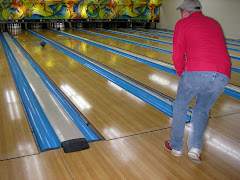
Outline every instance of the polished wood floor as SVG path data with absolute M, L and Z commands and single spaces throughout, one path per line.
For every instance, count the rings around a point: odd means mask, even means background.
M 137 179 L 148 179 L 152 180 L 165 179 L 240 179 L 240 138 L 239 134 L 240 126 L 240 101 L 224 94 L 221 95 L 211 113 L 204 139 L 204 147 L 202 155 L 202 164 L 196 164 L 188 159 L 186 145 L 184 146 L 183 157 L 176 158 L 164 149 L 163 144 L 170 136 L 171 118 L 162 113 L 99 75 L 48 45 L 42 48 L 38 39 L 25 31 L 21 31 L 21 33 L 14 35 L 17 40 L 33 58 L 36 62 L 90 122 L 103 136 L 107 140 L 90 143 L 90 149 L 72 153 L 64 153 L 62 149 L 39 153 L 36 148 L 28 126 L 22 109 L 22 114 L 24 125 L 5 125 L 5 123 L 21 122 L 12 120 L 8 104 L 3 96 L 11 81 L 11 89 L 15 88 L 2 48 L 0 54 L 0 63 L 5 65 L 5 71 L 0 70 L 1 106 L 9 109 L 2 112 L 1 107 L 1 126 L 0 166 L 0 179 L 100 179 Z M 81 53 L 93 59 L 159 91 L 173 98 L 175 97 L 178 80 L 178 77 L 172 75 L 90 45 L 47 30 L 38 30 L 39 33 Z M 65 31 L 94 40 L 121 47 L 140 54 L 142 48 L 124 43 L 85 33 L 69 30 Z M 161 61 L 161 55 L 170 62 L 172 57 L 158 52 L 149 51 L 145 49 L 145 55 L 151 57 L 158 57 Z M 85 108 L 76 100 L 76 96 L 83 98 L 90 108 Z M 1 150 L 9 143 L 9 137 L 15 140 L 8 151 Z M 15 147 L 17 143 L 22 141 L 16 138 L 32 139 L 31 143 L 26 141 L 21 146 Z M 19 132 L 30 132 L 25 135 L 13 133 L 17 128 Z M 187 123 L 184 141 L 186 142 L 189 127 Z M 71 88 L 73 93 L 64 92 L 65 87 Z M 19 153 L 8 156 L 14 150 Z M 2 133 L 3 131 L 11 133 L 9 135 Z M 3 113 L 8 114 L 2 118 Z M 23 154 L 25 148 L 28 152 Z

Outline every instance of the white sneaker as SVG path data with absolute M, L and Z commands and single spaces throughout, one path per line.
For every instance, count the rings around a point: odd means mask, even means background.
M 188 151 L 188 155 L 192 161 L 197 163 L 201 163 L 201 158 L 200 153 L 201 155 L 201 150 L 197 148 L 193 147 L 189 149 L 191 150 Z
M 172 149 L 171 153 L 175 156 L 179 157 L 182 156 L 182 151 L 179 151 Z

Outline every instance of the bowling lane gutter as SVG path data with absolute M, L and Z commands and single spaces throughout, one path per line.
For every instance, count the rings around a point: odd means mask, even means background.
M 77 52 L 63 45 L 41 35 L 33 31 L 29 30 L 27 30 L 28 32 L 41 40 L 46 42 L 46 43 L 60 51 L 86 67 L 100 75 L 131 93 L 162 112 L 171 117 L 172 115 L 172 99 L 153 89 L 118 72 L 96 61 Z M 186 122 L 190 122 L 190 112 L 188 112 L 186 120 Z
M 160 35 L 152 33 L 150 33 L 139 31 L 127 29 L 120 28 L 116 28 L 116 30 L 119 30 L 129 32 L 133 32 L 141 34 L 154 36 L 158 37 L 162 37 L 170 39 L 172 39 L 172 37 L 168 36 Z M 171 45 L 173 44 L 171 43 L 170 43 Z
M 61 105 L 67 114 L 77 127 L 80 131 L 82 133 L 81 138 L 75 138 L 63 141 L 62 144 L 63 149 L 65 152 L 69 152 L 81 150 L 85 149 L 89 147 L 87 143 L 86 139 L 89 141 L 94 141 L 98 140 L 103 139 L 101 135 L 99 135 L 96 131 L 95 133 L 90 129 L 91 125 L 86 121 L 81 113 L 74 108 L 72 104 L 68 101 L 66 97 L 64 97 L 60 90 L 51 80 L 37 64 L 34 60 L 16 40 L 11 34 L 10 36 L 11 38 L 27 59 L 31 65 L 40 77 L 46 86 L 54 96 L 59 104 Z M 73 145 L 70 144 L 77 144 L 80 146 L 78 147 L 74 147 L 68 148 Z M 97 136 L 95 134 L 96 132 Z
M 125 50 L 115 47 L 102 43 L 85 38 L 75 35 L 69 33 L 52 30 L 50 31 L 52 31 L 69 37 L 75 39 L 89 44 L 103 49 L 117 54 L 130 59 L 137 61 L 150 66 L 177 76 L 175 69 L 174 71 L 174 66 L 167 63 L 161 62 L 157 60 L 144 56 Z M 230 84 L 228 84 L 224 91 L 224 93 L 235 98 L 240 99 L 240 88 L 237 86 Z M 240 73 L 240 68 L 239 71 Z
M 73 152 L 83 150 L 89 148 L 88 142 L 87 141 L 81 132 L 71 120 L 69 115 L 66 111 L 64 106 L 61 106 L 57 99 L 50 90 L 48 86 L 43 81 L 41 75 L 36 73 L 36 66 L 34 70 L 34 68 L 29 61 L 16 45 L 8 33 L 4 33 L 4 37 L 8 44 L 11 51 L 16 58 L 16 60 L 22 72 L 34 93 L 42 109 L 60 142 L 64 152 Z M 31 99 L 28 100 L 31 101 Z

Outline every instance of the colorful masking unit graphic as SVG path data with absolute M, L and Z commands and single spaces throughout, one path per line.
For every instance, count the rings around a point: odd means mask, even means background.
M 160 8 L 163 0 L 69 0 L 71 1 L 65 0 L 6 0 L 0 0 L 0 20 L 30 19 L 132 19 L 155 20 L 159 20 Z

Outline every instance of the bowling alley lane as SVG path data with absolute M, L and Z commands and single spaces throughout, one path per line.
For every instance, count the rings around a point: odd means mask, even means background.
M 142 51 L 143 47 L 131 48 L 131 49 L 125 44 L 126 45 L 122 45 L 125 43 L 120 43 L 119 41 L 111 39 L 111 40 L 108 44 L 116 47 L 123 48 L 123 49 L 143 55 L 162 61 L 167 63 L 172 64 L 172 54 L 169 54 L 147 48 L 147 51 L 150 52 L 146 55 L 146 51 Z M 148 40 L 141 39 L 132 37 L 129 37 L 124 35 L 116 34 L 99 30 L 95 29 L 84 29 L 90 32 L 99 33 L 105 35 L 111 36 L 113 37 L 120 38 L 144 44 L 153 46 L 172 51 L 172 45 L 169 45 L 155 42 Z M 235 59 L 231 59 L 232 63 L 232 66 L 235 67 L 240 68 L 240 61 Z M 96 38 L 94 34 L 93 36 L 88 37 L 90 38 L 93 37 L 95 38 L 91 40 L 95 40 L 100 42 L 105 43 L 105 39 L 109 39 L 110 38 L 100 37 L 100 39 Z M 237 55 L 235 56 L 240 57 L 240 54 L 237 53 L 239 52 L 228 50 L 230 54 L 232 51 L 232 55 Z M 81 35 L 85 33 L 83 32 L 81 32 Z M 118 32 L 116 29 L 115 32 Z M 234 74 L 236 73 L 234 72 L 233 72 Z M 161 40 L 163 39 L 158 39 Z
M 172 45 L 168 45 L 151 41 L 150 40 L 146 40 L 133 37 L 131 37 L 123 35 L 113 33 L 99 30 L 95 29 L 87 29 L 87 30 L 92 32 L 99 33 L 106 35 L 120 38 L 125 39 L 136 42 L 144 44 L 149 45 L 160 48 L 172 51 Z M 240 61 L 232 58 L 231 60 L 232 62 L 232 66 L 240 68 Z M 235 56 L 239 57 L 240 59 L 240 52 L 229 50 L 228 49 L 229 54 Z M 171 61 L 171 57 L 170 59 L 170 63 L 172 63 Z M 155 51 L 158 53 L 159 53 L 159 51 Z M 119 31 L 114 31 L 117 32 Z M 129 33 L 128 31 L 127 33 Z
M 110 45 L 116 47 L 130 51 L 136 53 L 156 59 L 167 63 L 172 64 L 171 55 L 163 52 L 160 52 L 135 45 L 127 43 L 112 39 L 100 36 L 87 33 L 71 29 L 67 29 L 64 31 L 70 33 L 74 34 L 96 41 Z M 102 33 L 101 31 L 97 31 L 97 33 Z M 88 29 L 86 30 L 92 32 L 90 31 L 92 30 Z M 126 37 L 123 38 L 126 39 Z M 147 54 L 146 52 L 147 50 Z
M 169 127 L 170 125 L 171 118 L 124 90 L 96 73 L 95 73 L 79 63 L 48 45 L 43 48 L 40 44 L 41 41 L 29 33 L 22 33 L 15 36 L 17 40 L 27 51 L 37 63 L 70 100 L 89 121 L 106 139 L 116 138 L 144 132 L 146 131 L 159 129 Z M 74 47 L 74 41 L 66 40 L 69 47 Z M 52 33 L 48 35 L 54 36 Z
M 51 31 L 45 30 L 40 30 L 39 33 L 70 48 L 87 56 L 113 69 L 134 79 L 158 91 L 163 93 L 172 98 L 175 98 L 176 93 L 177 89 L 177 85 L 179 78 L 173 75 L 143 64 L 110 52 L 88 44 L 73 39 L 71 40 L 67 39 L 63 36 L 59 36 L 59 34 Z M 214 107 L 211 113 L 211 116 L 218 116 L 225 115 L 231 113 L 240 112 L 240 101 L 227 95 L 223 94 L 219 100 L 222 103 L 217 103 Z
M 68 47 L 105 65 L 111 68 L 143 83 L 148 85 L 153 88 L 159 91 L 174 98 L 177 87 L 178 79 L 173 75 L 141 63 L 130 59 L 102 49 L 77 40 L 71 39 L 65 36 L 59 36 L 57 33 L 49 31 L 39 31 L 37 32 L 53 40 L 63 44 Z
M 16 88 L 14 81 L 12 77 L 11 73 L 1 42 L 0 43 L 0 101 L 0 116 L 1 114 L 0 123 L 0 143 L 1 141 L 0 150 L 0 160 L 13 158 L 39 153 L 37 148 L 33 137 L 26 117 L 20 100 Z
M 72 34 L 87 38 L 110 45 L 116 47 L 127 50 L 133 52 L 149 57 L 171 64 L 173 64 L 172 61 L 172 55 L 170 54 L 165 53 L 141 47 L 132 44 L 126 43 L 111 39 L 99 36 L 88 34 L 83 32 L 75 31 L 77 30 L 66 29 L 65 32 L 72 33 Z M 230 83 L 235 85 L 240 86 L 240 80 L 239 82 L 240 77 L 240 73 L 239 73 L 232 71 L 231 76 Z M 240 68 L 240 61 L 238 62 L 236 60 L 233 62 L 238 63 Z

